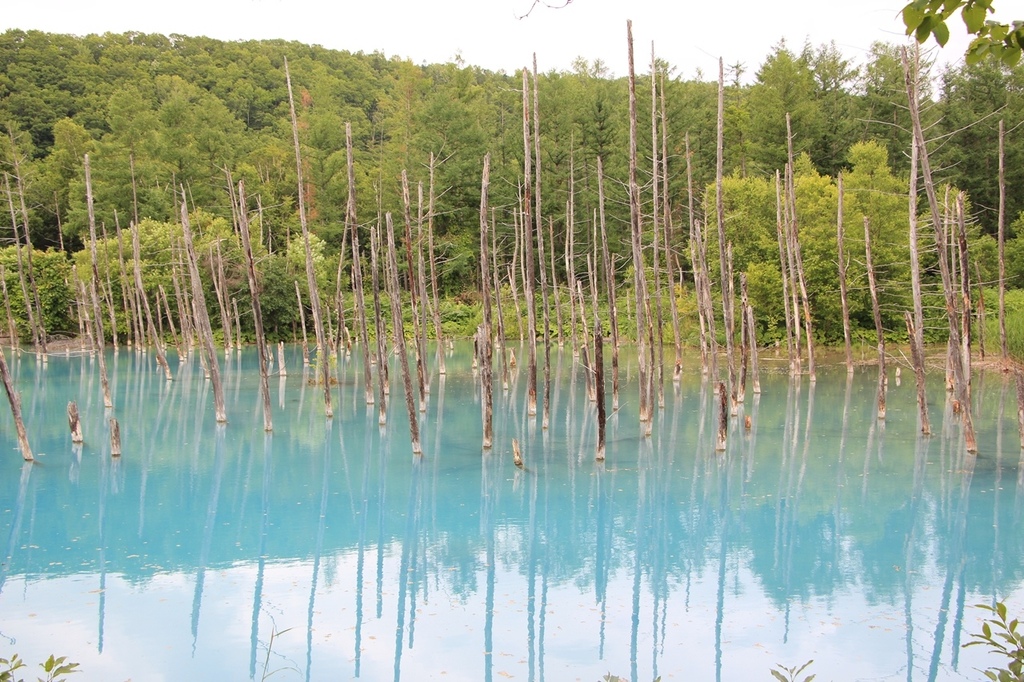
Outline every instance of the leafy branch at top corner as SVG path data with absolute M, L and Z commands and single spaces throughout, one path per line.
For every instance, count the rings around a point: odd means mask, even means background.
M 902 13 L 907 35 L 913 35 L 918 43 L 922 43 L 932 36 L 941 47 L 947 43 L 950 35 L 947 22 L 958 10 L 968 33 L 975 36 L 965 54 L 967 64 L 975 64 L 987 57 L 991 57 L 1011 67 L 1018 63 L 1024 50 L 1024 21 L 1017 20 L 1009 24 L 987 19 L 988 15 L 994 12 L 993 0 L 914 0 L 903 7 Z

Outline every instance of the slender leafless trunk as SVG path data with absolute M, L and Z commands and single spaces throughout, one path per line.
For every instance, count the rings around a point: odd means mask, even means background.
M 914 135 L 918 147 L 922 173 L 938 249 L 938 259 L 944 294 L 949 328 L 949 346 L 955 357 L 951 363 L 953 375 L 954 391 L 961 408 L 961 416 L 964 426 L 966 450 L 971 453 L 977 453 L 977 446 L 966 379 L 963 375 L 963 366 L 959 357 L 961 340 L 959 322 L 956 318 L 956 305 L 952 279 L 946 251 L 943 246 L 946 242 L 946 234 L 942 227 L 941 216 L 931 172 L 930 163 L 919 112 L 917 89 L 918 76 L 917 55 L 915 50 L 914 68 L 911 69 L 905 48 L 902 52 L 902 60 L 909 106 Z
M 489 451 L 493 444 L 493 407 L 492 352 L 490 272 L 490 257 L 488 253 L 489 240 L 488 229 L 488 200 L 490 161 L 490 154 L 484 156 L 481 184 L 480 217 L 480 242 L 481 292 L 483 305 L 482 348 L 481 378 L 483 397 L 482 411 L 483 431 L 482 448 Z
M 186 196 L 183 188 L 180 208 L 182 225 L 183 240 L 192 288 L 192 299 L 196 328 L 207 367 L 213 391 L 216 420 L 219 423 L 227 423 L 223 391 L 219 370 L 219 365 L 214 346 L 213 335 L 201 279 L 193 243 L 192 232 L 187 209 Z
M 776 198 L 777 236 L 779 249 L 781 278 L 782 282 L 787 350 L 791 376 L 797 372 L 798 364 L 798 350 L 794 346 L 794 325 L 799 331 L 799 326 L 794 324 L 795 312 L 791 307 L 791 298 L 790 291 L 791 273 L 788 243 L 785 215 L 787 211 L 782 200 L 782 193 L 780 175 L 776 170 L 775 182 Z
M 407 412 L 409 423 L 412 451 L 414 455 L 422 455 L 416 409 L 411 376 L 408 359 L 402 311 L 401 292 L 399 284 L 397 258 L 395 244 L 393 223 L 389 212 L 385 217 L 387 232 L 388 286 L 391 305 L 393 328 L 393 335 L 396 343 L 405 392 Z
M 1005 312 L 1005 197 L 1004 138 L 1004 121 L 1000 119 L 998 129 L 998 173 L 999 195 L 998 221 L 999 301 L 999 327 L 1001 354 L 1004 363 L 1009 359 L 1008 351 Z
M 634 271 L 634 300 L 636 307 L 636 336 L 638 348 L 639 417 L 644 435 L 649 436 L 651 432 L 653 392 L 653 330 L 647 313 L 648 309 L 647 290 L 642 249 L 642 224 L 640 190 L 638 179 L 637 116 L 637 103 L 633 51 L 632 22 L 627 20 L 629 112 L 629 174 L 628 187 L 630 207 L 631 242 Z
M 14 387 L 4 353 L 0 346 L 0 380 L 3 384 L 10 406 L 16 429 L 19 446 L 24 460 L 29 462 L 34 459 L 21 413 L 21 406 L 20 397 Z
M 141 255 L 138 225 L 131 225 L 133 248 L 133 269 L 135 289 L 139 296 L 143 306 L 150 336 L 153 340 L 158 364 L 164 372 L 166 380 L 172 380 L 172 375 L 164 353 L 162 338 L 157 334 L 149 303 L 144 291 L 140 265 Z
M 878 380 L 877 393 L 878 419 L 883 421 L 886 417 L 886 363 L 884 333 L 878 297 L 878 289 L 873 264 L 871 245 L 870 223 L 868 217 L 864 215 L 865 252 L 866 266 L 872 305 L 873 316 L 876 332 L 878 356 Z
M 838 207 L 837 214 L 837 237 L 838 265 L 844 339 L 845 360 L 848 375 L 854 372 L 848 299 L 845 245 L 845 231 L 843 210 L 844 202 L 843 173 L 839 172 L 837 176 Z
M 385 328 L 380 299 L 380 270 L 378 256 L 382 237 L 379 233 L 379 225 L 371 228 L 371 278 L 375 318 L 375 332 L 377 348 L 378 388 L 378 425 L 385 425 L 387 421 L 387 399 L 389 392 L 388 355 L 385 334 Z
M 911 355 L 915 373 L 915 381 L 920 418 L 920 426 L 922 434 L 929 435 L 931 431 L 926 395 L 925 364 L 923 328 L 924 323 L 919 252 L 918 217 L 918 179 L 919 149 L 916 136 L 912 141 L 910 174 L 909 181 L 909 242 L 913 307 L 913 319 L 907 314 L 908 331 L 910 331 Z
M 346 208 L 346 229 L 349 233 L 352 246 L 352 280 L 355 298 L 356 312 L 358 316 L 360 340 L 363 355 L 364 398 L 367 405 L 374 403 L 372 375 L 373 354 L 370 349 L 367 316 L 366 316 L 361 252 L 356 209 L 356 193 L 351 123 L 346 122 L 346 154 L 348 185 L 348 196 Z
M 250 293 L 256 339 L 257 353 L 260 370 L 260 388 L 263 410 L 264 431 L 268 432 L 273 431 L 271 401 L 269 390 L 268 371 L 270 359 L 264 334 L 260 296 L 260 291 L 251 244 L 250 229 L 243 182 L 239 180 L 238 191 L 238 215 L 239 227 L 246 264 L 247 279 Z
M 95 345 L 98 356 L 104 402 L 105 408 L 112 408 L 113 404 L 111 399 L 105 359 L 103 327 L 97 289 L 99 280 L 96 230 L 96 226 L 91 181 L 91 173 L 88 153 L 84 157 L 84 165 L 86 185 L 86 195 L 89 219 L 91 260 L 92 276 L 90 282 L 90 290 L 95 331 Z M 26 298 L 26 306 L 30 305 Z
M 795 171 L 790 114 L 788 111 L 786 116 L 787 132 L 787 145 L 789 162 L 788 166 L 789 172 L 788 194 L 790 206 L 790 236 L 802 309 L 807 352 L 809 380 L 813 383 L 816 379 L 816 371 L 812 319 L 803 264 L 800 242 L 796 206 Z
M 718 105 L 716 155 L 716 210 L 723 316 L 728 372 L 728 385 L 731 394 L 735 395 L 736 387 L 736 370 L 734 344 L 735 321 L 733 311 L 733 303 L 734 299 L 733 284 L 726 257 L 727 241 L 725 232 L 723 179 L 724 165 L 724 73 L 723 60 L 719 57 Z
M 532 179 L 533 165 L 530 122 L 529 71 L 524 68 L 522 73 L 523 91 L 524 178 L 523 187 L 523 216 L 521 225 L 524 248 L 524 283 L 528 324 L 528 401 L 527 412 L 530 417 L 537 414 L 537 328 L 534 287 L 534 249 L 532 225 Z
M 284 63 L 289 102 L 296 162 L 300 221 L 303 237 L 307 282 L 317 344 L 318 369 L 324 392 L 325 415 L 329 418 L 333 417 L 331 390 L 331 370 L 328 358 L 328 347 L 324 331 L 319 293 L 313 262 L 305 204 L 305 189 L 298 132 L 298 123 L 296 115 L 288 66 L 286 58 Z

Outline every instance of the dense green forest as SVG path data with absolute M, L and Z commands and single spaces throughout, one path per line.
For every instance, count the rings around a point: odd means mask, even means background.
M 122 331 L 132 324 L 121 304 L 132 275 L 118 270 L 119 254 L 131 259 L 130 224 L 138 225 L 146 295 L 155 301 L 163 286 L 173 319 L 179 188 L 184 188 L 213 302 L 215 250 L 223 260 L 228 290 L 221 300 L 237 299 L 246 335 L 253 333 L 244 263 L 232 215 L 230 181 L 244 180 L 257 241 L 265 327 L 273 338 L 292 338 L 299 318 L 294 281 L 306 290 L 298 205 L 298 187 L 284 66 L 287 57 L 298 111 L 306 204 L 322 288 L 334 293 L 338 271 L 348 292 L 349 269 L 340 268 L 348 191 L 344 126 L 351 124 L 354 144 L 356 211 L 362 243 L 385 213 L 403 216 L 401 175 L 408 173 L 415 221 L 418 189 L 429 195 L 432 157 L 435 211 L 431 217 L 444 318 L 452 333 L 471 333 L 476 320 L 482 158 L 490 152 L 490 197 L 505 278 L 515 257 L 514 225 L 520 201 L 524 164 L 522 75 L 490 72 L 462 63 L 419 65 L 403 60 L 280 41 L 227 42 L 198 37 L 133 34 L 72 36 L 10 30 L 0 36 L 0 156 L 10 217 L 0 228 L 0 267 L 20 336 L 29 335 L 18 271 L 31 269 L 48 333 L 78 334 L 77 282 L 91 274 L 83 156 L 90 155 L 97 224 L 101 231 L 100 280 Z M 842 173 L 854 336 L 873 339 L 874 327 L 864 265 L 863 219 L 869 219 L 886 331 L 895 339 L 906 338 L 902 311 L 909 309 L 908 202 L 911 132 L 899 46 L 880 43 L 858 64 L 830 45 L 794 47 L 780 42 L 748 78 L 749 65 L 726 66 L 724 143 L 726 234 L 734 246 L 735 273 L 747 273 L 762 343 L 784 338 L 782 288 L 776 232 L 776 173 L 787 163 L 786 114 L 790 114 L 796 155 L 796 205 L 816 336 L 833 344 L 843 338 L 837 282 L 837 174 Z M 1005 122 L 1007 287 L 1024 288 L 1024 69 L 987 61 L 932 74 L 921 94 L 936 181 L 967 196 L 972 279 L 994 319 L 997 274 L 998 122 Z M 609 234 L 623 288 L 630 286 L 627 79 L 611 77 L 605 64 L 578 59 L 571 72 L 542 72 L 538 78 L 542 215 L 553 236 L 555 281 L 563 287 L 568 269 L 583 276 L 598 206 L 597 158 L 603 161 Z M 658 136 L 664 128 L 671 241 L 685 278 L 673 289 L 688 343 L 697 339 L 687 232 L 690 221 L 685 145 L 691 149 L 694 219 L 715 223 L 717 73 L 683 77 L 673 65 L 657 61 Z M 641 186 L 646 214 L 652 202 L 652 133 L 649 64 L 637 79 Z M 941 340 L 947 329 L 934 255 L 924 255 L 929 339 Z M 26 224 L 33 250 L 19 267 L 14 231 Z M 1011 290 L 1007 305 L 1024 312 L 1024 296 Z M 571 238 L 576 262 L 562 257 Z

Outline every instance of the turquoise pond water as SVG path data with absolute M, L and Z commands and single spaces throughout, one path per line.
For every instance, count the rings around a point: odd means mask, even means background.
M 607 463 L 595 464 L 596 411 L 586 396 L 583 372 L 568 348 L 552 351 L 552 415 L 549 429 L 525 413 L 525 356 L 507 394 L 496 384 L 494 452 L 481 454 L 480 394 L 470 364 L 471 349 L 463 343 L 449 353 L 445 380 L 434 371 L 422 427 L 423 459 L 412 457 L 401 385 L 394 367 L 389 425 L 379 429 L 376 407 L 364 404 L 359 350 L 340 362 L 333 420 L 325 420 L 321 390 L 304 379 L 298 348 L 289 348 L 288 377 L 271 379 L 275 431 L 263 433 L 254 349 L 221 361 L 229 424 L 215 425 L 210 388 L 195 358 L 181 365 L 172 357 L 176 381 L 165 382 L 152 357 L 125 350 L 107 355 L 124 455 L 111 459 L 95 358 L 56 355 L 44 366 L 31 355 L 9 356 L 38 464 L 23 466 L 6 403 L 0 414 L 0 658 L 16 652 L 33 664 L 56 652 L 82 664 L 75 680 L 245 680 L 273 672 L 272 680 L 600 680 L 608 671 L 631 680 L 769 680 L 772 666 L 807 662 L 821 680 L 979 680 L 981 668 L 1001 663 L 979 647 L 962 648 L 986 614 L 974 605 L 1002 600 L 1024 617 L 1024 480 L 1013 386 L 997 371 L 975 372 L 974 395 L 980 454 L 969 459 L 937 373 L 928 378 L 934 436 L 919 438 L 913 380 L 905 367 L 901 386 L 891 377 L 886 422 L 875 419 L 875 367 L 861 367 L 849 382 L 844 367 L 820 368 L 817 383 L 791 379 L 769 358 L 759 398 L 749 394 L 740 414 L 752 416 L 752 430 L 733 418 L 727 453 L 714 453 L 715 402 L 692 365 L 677 388 L 668 382 L 651 438 L 639 436 L 634 361 L 624 361 L 621 409 L 609 418 Z M 78 402 L 87 443 L 72 448 L 65 413 L 68 400 Z M 521 441 L 526 469 L 511 464 L 511 438 Z

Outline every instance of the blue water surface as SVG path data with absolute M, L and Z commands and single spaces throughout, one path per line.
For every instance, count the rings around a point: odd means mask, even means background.
M 220 356 L 229 423 L 215 424 L 212 392 L 196 357 L 170 360 L 176 380 L 166 383 L 151 354 L 107 352 L 115 408 L 104 411 L 96 359 L 86 354 L 54 355 L 43 365 L 32 354 L 9 355 L 37 463 L 23 466 L 7 406 L 0 411 L 0 657 L 16 652 L 33 664 L 55 652 L 81 664 L 76 680 L 290 680 L 599 680 L 609 672 L 634 681 L 771 679 L 770 668 L 815 660 L 808 671 L 833 680 L 978 680 L 981 669 L 1001 663 L 979 647 L 962 648 L 987 614 L 974 605 L 1005 599 L 1013 613 L 1024 615 L 1024 480 L 1013 387 L 998 370 L 976 372 L 973 389 L 979 454 L 969 457 L 939 375 L 928 375 L 932 437 L 920 437 L 912 374 L 890 375 L 887 418 L 876 419 L 876 368 L 819 367 L 817 382 L 787 376 L 780 362 L 764 359 L 759 396 L 751 392 L 730 424 L 727 452 L 715 453 L 716 399 L 692 361 L 677 385 L 667 380 L 650 438 L 638 424 L 635 359 L 624 352 L 619 409 L 609 414 L 607 462 L 595 463 L 596 415 L 581 362 L 568 347 L 552 350 L 551 423 L 543 429 L 543 363 L 538 415 L 527 414 L 525 348 L 505 390 L 496 378 L 493 451 L 481 449 L 481 396 L 468 345 L 455 345 L 442 378 L 431 355 L 428 408 L 418 416 L 424 455 L 413 456 L 398 366 L 391 364 L 392 391 L 386 428 L 364 398 L 360 350 L 337 361 L 333 419 L 324 418 L 323 395 L 295 347 L 288 348 L 288 376 L 271 376 L 274 432 L 264 434 L 255 350 Z M 65 418 L 68 400 L 77 401 L 87 442 L 73 447 Z M 110 457 L 108 418 L 120 422 L 124 456 Z M 526 467 L 513 467 L 511 439 L 521 442 Z

